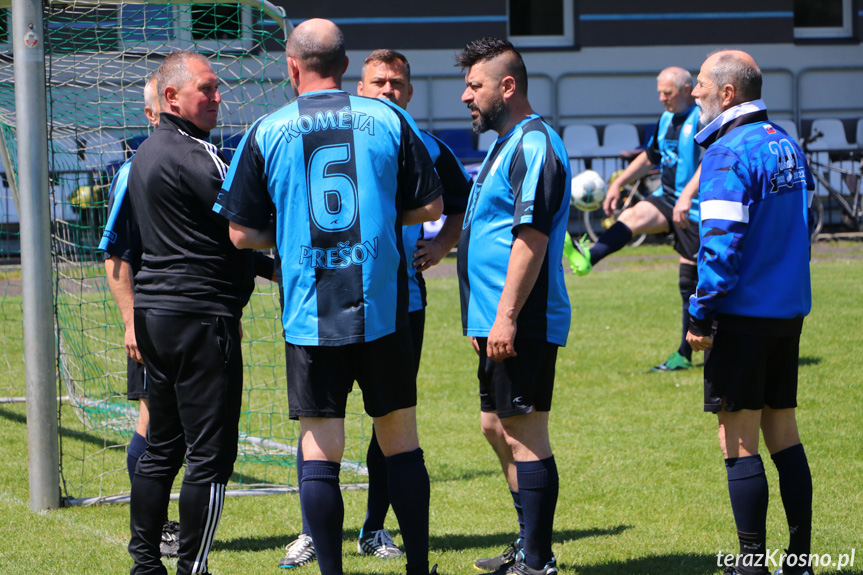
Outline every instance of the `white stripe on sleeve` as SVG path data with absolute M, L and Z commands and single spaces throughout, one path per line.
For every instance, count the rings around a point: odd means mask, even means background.
M 730 221 L 745 223 L 749 223 L 749 207 L 738 202 L 723 200 L 709 200 L 700 203 L 701 222 L 713 219 L 720 219 Z

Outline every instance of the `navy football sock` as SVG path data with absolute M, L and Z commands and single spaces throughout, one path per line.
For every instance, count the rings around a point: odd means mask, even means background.
M 411 575 L 415 573 L 428 574 L 429 531 L 429 510 L 430 486 L 428 474 L 425 466 L 422 449 L 418 448 L 412 451 L 397 454 L 386 458 L 390 501 L 398 521 L 404 544 L 407 563 L 407 574 Z
M 310 528 L 320 569 L 322 575 L 342 575 L 342 532 L 344 516 L 344 507 L 339 482 L 340 463 L 318 460 L 310 460 L 303 463 L 302 491 L 301 495 L 302 507 L 314 511 L 306 516 Z
M 764 554 L 764 543 L 766 531 L 766 519 L 769 493 L 767 481 L 760 455 L 725 459 L 731 504 L 737 528 L 741 556 Z M 738 571 L 743 573 L 747 570 Z
M 789 526 L 790 535 L 789 554 L 811 554 L 812 499 L 813 489 L 810 468 L 802 444 L 798 444 L 771 455 L 779 475 L 780 492 Z
M 302 502 L 302 494 L 303 488 L 302 484 L 304 460 L 302 448 L 302 439 L 299 440 L 296 457 L 296 464 L 298 488 L 300 499 L 302 529 L 301 534 L 311 536 L 311 533 L 306 516 L 305 508 Z
M 554 514 L 558 497 L 559 479 L 554 456 L 536 461 L 516 461 L 519 494 L 524 514 L 525 534 L 523 546 L 525 561 L 530 568 L 541 569 L 553 556 L 551 545 L 553 532 Z
M 145 451 L 147 446 L 147 441 L 145 437 L 135 432 L 130 441 L 127 451 L 127 469 L 130 480 L 130 484 L 133 481 L 138 460 Z
M 686 340 L 686 335 L 689 329 L 690 318 L 689 307 L 690 296 L 695 293 L 698 281 L 697 266 L 689 264 L 679 263 L 679 289 L 682 300 L 682 336 L 678 351 L 682 356 L 691 361 L 692 353 L 692 349 Z
M 368 449 L 366 463 L 368 471 L 368 493 L 366 518 L 362 529 L 363 533 L 377 531 L 384 528 L 384 523 L 390 504 L 388 492 L 388 486 L 386 460 L 381 450 L 373 427 L 372 437 Z
M 523 546 L 523 540 L 525 536 L 524 529 L 524 515 L 519 492 L 510 489 L 511 494 L 513 501 L 514 506 L 517 513 L 517 518 L 519 526 L 519 539 L 522 543 Z
M 633 234 L 629 227 L 625 224 L 618 221 L 598 237 L 597 242 L 590 247 L 590 254 L 591 264 L 594 265 L 609 255 L 625 247 L 632 238 Z
M 725 459 L 730 497 L 733 512 L 738 531 L 750 533 L 761 533 L 766 531 L 766 516 L 769 496 L 767 480 L 760 454 L 743 457 Z

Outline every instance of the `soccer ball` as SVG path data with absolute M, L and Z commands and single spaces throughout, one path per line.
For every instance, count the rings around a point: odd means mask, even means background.
M 586 170 L 573 177 L 571 183 L 571 205 L 582 211 L 588 212 L 597 210 L 601 206 L 607 191 L 607 185 L 598 173 L 592 170 Z

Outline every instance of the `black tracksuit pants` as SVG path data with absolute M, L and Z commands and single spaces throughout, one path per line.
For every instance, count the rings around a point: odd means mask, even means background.
M 131 490 L 130 518 L 131 536 L 129 551 L 134 561 L 131 575 L 166 574 L 160 558 L 159 542 L 173 481 L 185 458 L 187 465 L 179 500 L 180 524 L 178 575 L 191 575 L 207 573 L 207 558 L 222 511 L 225 486 L 232 472 L 237 453 L 238 425 L 242 399 L 242 360 L 238 320 L 230 317 L 186 314 L 150 309 L 135 309 L 135 333 L 148 373 L 150 416 L 147 449 L 139 460 Z

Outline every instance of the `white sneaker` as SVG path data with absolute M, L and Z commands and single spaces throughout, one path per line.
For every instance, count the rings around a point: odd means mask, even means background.
M 403 557 L 404 553 L 396 546 L 389 532 L 385 529 L 365 533 L 361 532 L 357 545 L 358 554 L 367 555 L 372 555 L 379 558 L 386 559 L 393 559 Z
M 316 559 L 316 551 L 312 540 L 310 536 L 301 533 L 298 538 L 286 546 L 286 554 L 284 558 L 280 560 L 278 567 L 286 569 L 300 567 L 309 563 Z

